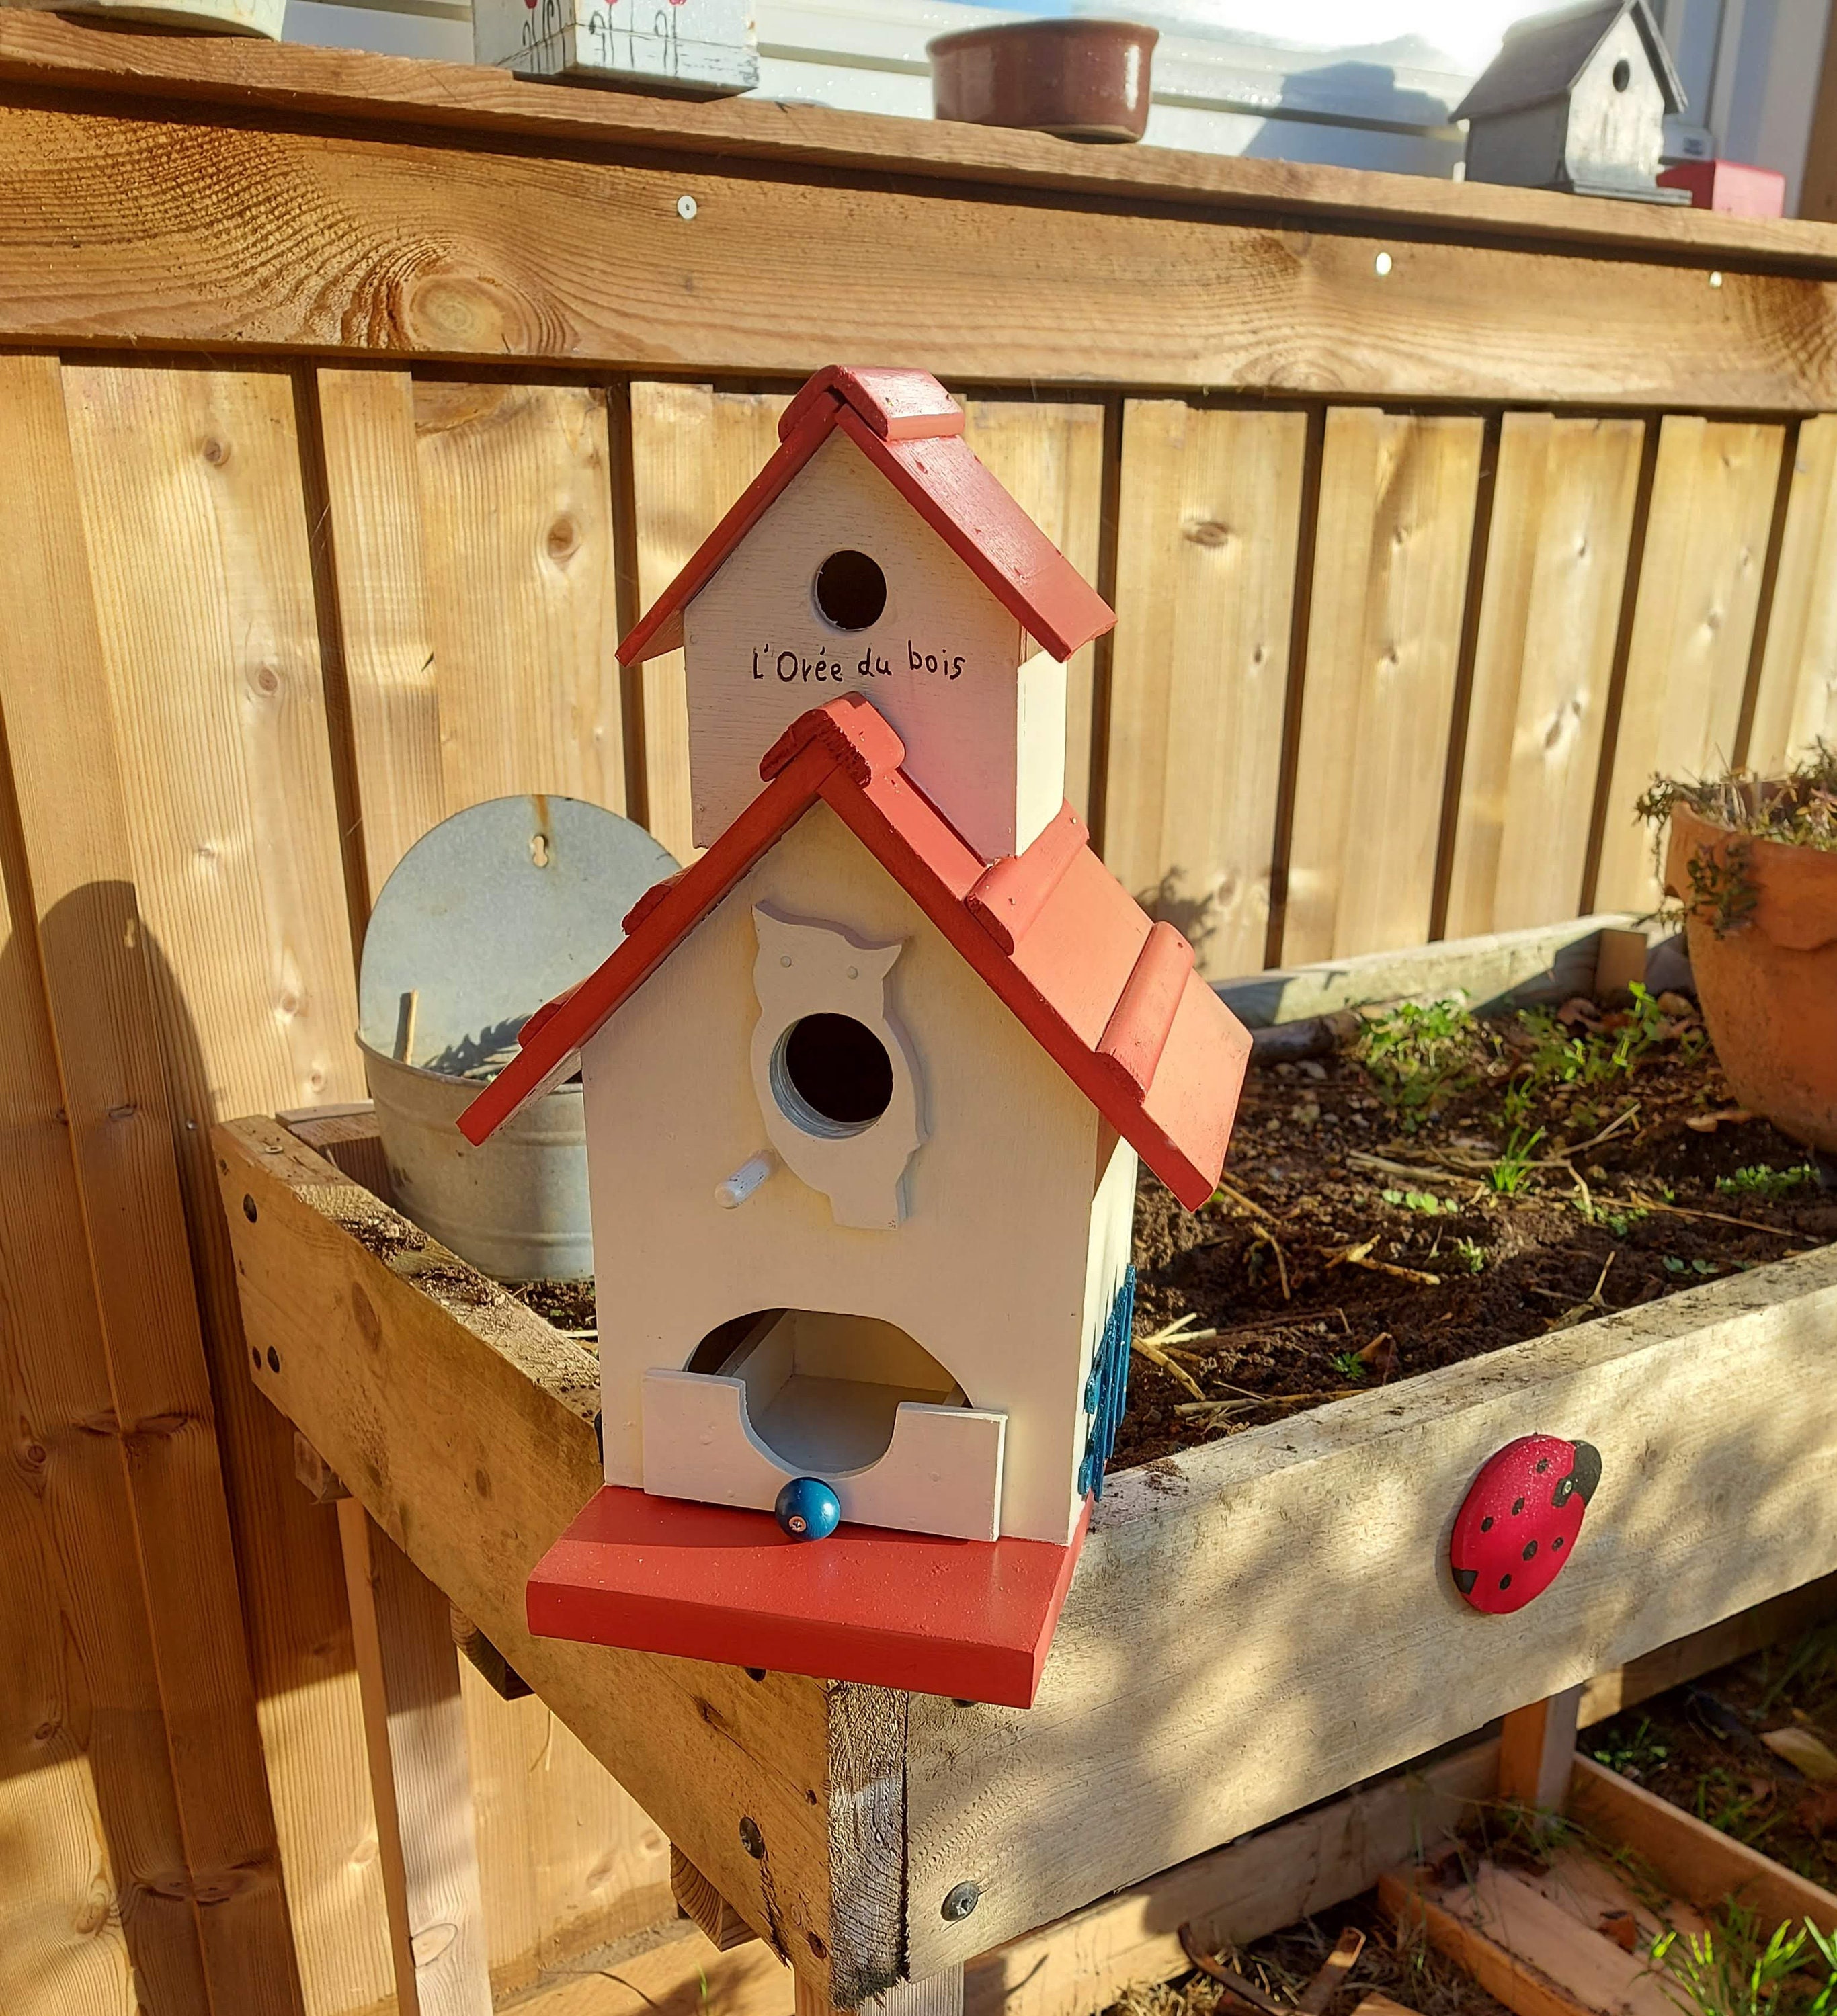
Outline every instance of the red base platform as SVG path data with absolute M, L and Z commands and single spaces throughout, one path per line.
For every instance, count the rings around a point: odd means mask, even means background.
M 635 1489 L 603 1487 L 539 1562 L 527 1584 L 528 1622 L 533 1634 L 1018 1707 L 1031 1705 L 1088 1525 L 1089 1503 L 1070 1546 L 1006 1538 L 991 1544 L 845 1524 L 821 1542 L 792 1542 L 770 1514 L 656 1497 Z

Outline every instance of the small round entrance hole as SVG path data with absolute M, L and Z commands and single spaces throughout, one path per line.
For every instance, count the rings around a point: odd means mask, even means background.
M 868 1027 L 852 1017 L 833 1013 L 818 1013 L 799 1019 L 780 1038 L 773 1060 L 771 1078 L 774 1095 L 789 1118 L 806 1132 L 831 1138 L 861 1132 L 884 1114 L 891 1102 L 894 1083 L 891 1060 L 881 1040 Z
M 1630 64 L 1627 59 L 1623 59 L 1615 63 L 1612 74 L 1612 84 L 1616 92 L 1624 92 L 1630 86 L 1632 74 Z
M 831 554 L 819 567 L 814 583 L 814 598 L 819 611 L 830 624 L 844 631 L 859 631 L 878 621 L 885 608 L 888 593 L 886 578 L 880 566 L 869 556 L 855 549 L 842 549 Z

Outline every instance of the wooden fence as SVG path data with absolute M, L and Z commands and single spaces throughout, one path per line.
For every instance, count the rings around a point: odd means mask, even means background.
M 769 452 L 787 392 L 829 355 L 933 364 L 964 397 L 977 451 L 1118 610 L 1118 628 L 1072 664 L 1068 783 L 1114 869 L 1223 974 L 1651 902 L 1650 861 L 1630 806 L 1649 773 L 1742 758 L 1767 768 L 1837 728 L 1837 407 L 1834 235 L 1311 171 L 1149 156 L 1068 167 L 1049 143 L 753 106 L 686 110 L 326 52 L 139 39 L 20 14 L 0 20 L 0 1345 L 9 1455 L 0 1485 L 0 2007 L 38 2014 L 120 2009 L 343 2016 L 388 2002 L 387 1858 L 378 1845 L 337 1522 L 297 1488 L 283 1425 L 253 1393 L 205 1136 L 213 1118 L 362 1098 L 353 975 L 368 907 L 404 849 L 443 815 L 500 793 L 571 793 L 629 813 L 687 851 L 686 728 L 679 661 L 621 674 L 614 646 Z M 545 1710 L 491 1697 L 467 1672 L 466 1698 L 492 1965 L 510 1993 L 667 1913 L 667 1844 Z M 802 259 L 827 308 L 789 326 L 747 294 L 791 286 Z M 690 177 L 718 233 L 648 221 Z M 627 232 L 615 257 L 591 255 L 599 217 Z

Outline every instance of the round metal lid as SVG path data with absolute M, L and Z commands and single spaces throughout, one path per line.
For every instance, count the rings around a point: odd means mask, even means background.
M 622 920 L 643 891 L 678 869 L 676 860 L 641 826 L 593 804 L 560 796 L 506 797 L 469 807 L 431 829 L 402 859 L 382 890 L 366 931 L 359 977 L 360 1032 L 364 1042 L 387 1058 L 398 1055 L 398 1034 L 412 1027 L 407 1062 L 444 1074 L 488 1076 L 533 1010 L 593 972 L 623 939 Z

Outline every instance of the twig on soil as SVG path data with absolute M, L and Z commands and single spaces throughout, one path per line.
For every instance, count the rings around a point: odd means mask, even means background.
M 1428 1168 L 1358 1150 L 1348 1150 L 1345 1157 L 1348 1163 L 1357 1167 L 1421 1182 L 1431 1182 L 1447 1186 L 1453 1178 L 1449 1169 Z
M 1285 2007 L 1200 1946 L 1189 1925 L 1181 1925 L 1177 1935 L 1187 1956 L 1198 1968 L 1219 1984 L 1227 1992 L 1221 2000 L 1222 2007 L 1237 2003 L 1245 2004 L 1267 2016 L 1295 2016 L 1292 2010 Z
M 1173 1412 L 1184 1417 L 1210 1411 L 1247 1411 L 1260 1406 L 1274 1406 L 1306 1403 L 1319 1404 L 1377 1389 L 1364 1387 L 1346 1386 L 1336 1388 L 1277 1395 L 1251 1394 L 1234 1388 L 1239 1398 L 1176 1403 Z
M 1345 1247 L 1325 1251 L 1323 1255 L 1329 1269 L 1345 1264 L 1379 1273 L 1416 1284 L 1432 1287 L 1441 1286 L 1441 1277 L 1433 1273 L 1371 1258 L 1369 1255 L 1377 1239 L 1374 1237 Z
M 1186 1387 L 1197 1399 L 1203 1400 L 1206 1396 L 1190 1373 L 1168 1355 L 1163 1346 L 1188 1334 L 1187 1327 L 1197 1321 L 1197 1317 L 1190 1312 L 1144 1339 L 1131 1339 L 1131 1348 Z
M 1618 1255 L 1611 1251 L 1605 1262 L 1594 1289 L 1586 1301 L 1575 1305 L 1547 1323 L 1547 1334 L 1572 1327 L 1596 1316 L 1611 1312 L 1602 1296 L 1605 1280 Z
M 1277 1222 L 1272 1213 L 1232 1185 L 1221 1178 L 1215 1186 L 1214 1197 L 1222 1197 L 1253 1215 L 1273 1224 Z
M 1771 1226 L 1717 1212 L 1678 1206 L 1666 1202 L 1648 1199 L 1636 1193 L 1629 1201 L 1638 1210 L 1710 1221 L 1781 1238 L 1793 1238 L 1799 1236 L 1795 1229 Z
M 1283 1300 L 1287 1302 L 1291 1300 L 1289 1277 L 1283 1248 L 1274 1236 L 1266 1226 L 1259 1225 L 1255 1228 L 1253 1244 L 1266 1244 L 1275 1255 Z

